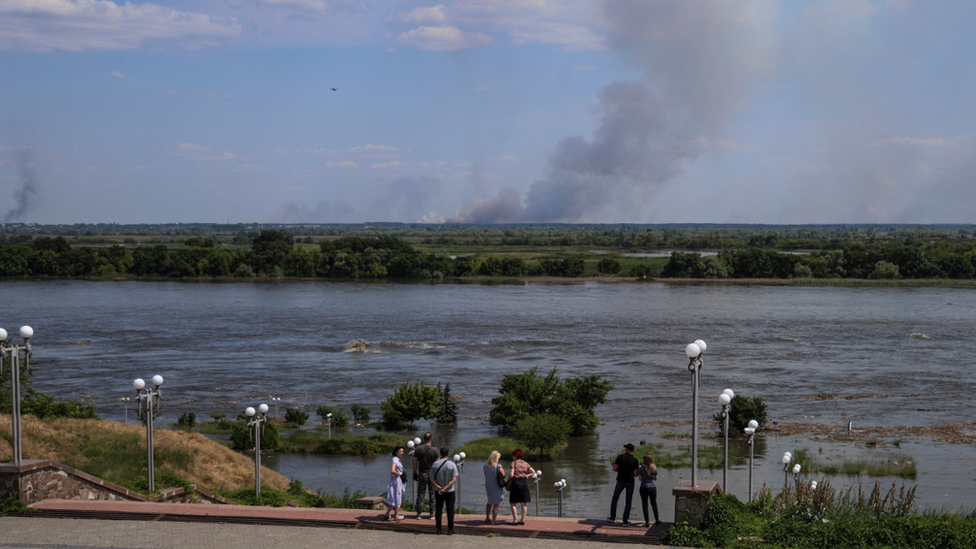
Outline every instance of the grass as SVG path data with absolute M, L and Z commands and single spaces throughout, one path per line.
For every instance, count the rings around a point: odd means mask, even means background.
M 460 447 L 452 450 L 452 455 L 462 452 L 466 453 L 466 459 L 475 462 L 486 462 L 492 450 L 500 451 L 502 461 L 509 460 L 513 450 L 520 447 L 514 439 L 507 437 L 487 437 L 466 442 Z M 537 448 L 533 449 L 522 447 L 526 461 L 539 460 Z M 568 446 L 568 442 L 553 449 L 541 459 L 545 461 L 551 459 L 551 455 L 557 453 Z
M 803 473 L 819 473 L 827 475 L 867 476 L 880 477 L 886 476 L 913 479 L 917 478 L 917 469 L 916 460 L 905 454 L 894 454 L 885 459 L 876 460 L 858 459 L 837 462 L 823 461 L 811 456 L 807 450 L 798 450 L 794 456 L 794 462 L 801 464 Z
M 331 455 L 365 455 L 390 454 L 395 446 L 403 442 L 403 436 L 390 433 L 379 433 L 364 435 L 340 434 L 333 434 L 331 438 L 325 433 L 313 431 L 301 431 L 288 435 L 281 436 L 277 452 L 322 454 Z

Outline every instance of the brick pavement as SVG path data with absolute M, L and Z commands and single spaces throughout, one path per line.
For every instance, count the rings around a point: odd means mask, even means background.
M 571 539 L 534 539 L 499 536 L 496 532 L 483 531 L 478 535 L 437 536 L 398 528 L 372 529 L 332 527 L 276 526 L 248 524 L 204 523 L 133 520 L 91 520 L 60 518 L 19 517 L 0 517 L 0 549 L 108 549 L 216 549 L 239 548 L 264 549 L 302 549 L 306 548 L 355 549 L 421 543 L 428 549 L 463 547 L 467 549 L 593 549 L 621 546 L 621 541 L 612 542 L 600 541 L 591 538 L 587 541 Z M 640 543 L 641 548 L 663 548 Z

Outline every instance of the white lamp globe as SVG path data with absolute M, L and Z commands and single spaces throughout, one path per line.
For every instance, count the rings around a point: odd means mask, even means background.
M 0 328 L 0 341 L 6 341 L 8 337 L 8 332 L 4 329 Z
M 726 406 L 730 405 L 731 401 L 731 397 L 727 394 L 724 393 L 719 396 L 719 402 L 723 407 Z
M 561 479 L 560 481 L 564 487 L 567 483 L 567 481 L 565 479 Z
M 19 335 L 24 339 L 29 339 L 33 336 L 34 330 L 29 326 L 22 326 L 19 331 Z
M 792 459 L 792 453 L 790 452 L 785 452 L 785 454 L 783 454 L 791 459 Z
M 420 445 L 422 441 L 420 441 L 422 440 L 418 437 L 413 440 L 413 441 L 415 445 Z
M 162 376 L 160 375 L 154 375 L 152 379 L 152 382 L 154 386 L 158 387 L 162 385 L 164 381 Z
M 748 427 L 753 429 L 757 429 L 759 426 L 758 422 L 755 420 L 750 420 L 748 423 Z
M 557 488 L 561 487 L 560 486 L 560 481 L 559 483 L 558 481 L 554 483 L 554 487 Z
M 412 449 L 416 446 L 413 440 L 411 440 L 407 442 L 407 447 L 411 449 Z
M 784 454 L 782 458 L 782 462 L 783 464 L 787 464 L 790 463 L 791 459 L 791 456 L 787 453 L 785 454 Z
M 466 456 L 465 452 L 460 452 L 460 457 L 462 460 L 466 458 Z
M 687 345 L 685 351 L 686 355 L 690 358 L 697 358 L 701 354 L 701 350 L 699 346 L 693 343 Z
M 258 410 L 260 413 L 265 414 L 268 412 L 269 408 L 267 404 L 263 403 L 259 405 Z
M 730 399 L 734 398 L 735 394 L 733 390 L 728 388 L 724 390 L 723 393 L 724 394 L 728 395 L 730 398 Z
M 140 378 L 138 378 L 133 381 L 133 386 L 137 391 L 142 390 L 145 386 L 146 385 L 144 380 Z
M 748 427 L 744 429 L 744 433 L 748 435 L 752 435 L 755 433 L 755 429 L 751 427 Z
M 699 339 L 694 342 L 699 348 L 701 352 L 705 352 L 707 348 L 706 342 L 703 340 Z
M 543 470 L 539 469 L 537 471 L 536 469 L 536 473 L 540 478 L 542 475 L 542 471 Z
M 798 475 L 801 470 L 801 466 L 800 464 L 796 464 L 793 468 L 793 473 Z
M 254 408 L 252 407 L 247 407 L 245 412 L 248 417 L 253 417 L 256 413 Z
M 461 458 L 460 457 L 458 454 L 456 454 L 453 456 L 453 460 L 456 462 L 460 461 Z

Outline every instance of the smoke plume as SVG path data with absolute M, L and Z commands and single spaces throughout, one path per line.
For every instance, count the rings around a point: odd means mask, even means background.
M 591 139 L 578 136 L 561 139 L 548 159 L 544 178 L 532 183 L 523 200 L 513 188 L 503 189 L 496 198 L 484 198 L 451 221 L 482 223 L 513 221 L 536 222 L 588 222 L 610 217 L 619 219 L 622 212 L 637 213 L 641 202 L 652 196 L 655 189 L 671 182 L 704 152 L 703 144 L 723 137 L 724 124 L 737 107 L 743 82 L 752 78 L 764 67 L 770 49 L 773 4 L 763 0 L 721 0 L 710 2 L 691 0 L 608 0 L 605 14 L 610 30 L 609 42 L 616 54 L 643 74 L 639 80 L 610 83 L 602 91 L 595 109 L 600 121 Z
M 38 197 L 37 190 L 33 149 L 24 147 L 14 151 L 13 162 L 17 169 L 20 186 L 13 196 L 14 200 L 13 207 L 7 211 L 3 218 L 4 223 L 22 221 L 24 217 L 34 206 Z

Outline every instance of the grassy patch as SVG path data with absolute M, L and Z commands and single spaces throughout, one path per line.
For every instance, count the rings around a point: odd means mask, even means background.
M 507 459 L 511 457 L 511 452 L 518 446 L 513 439 L 506 437 L 487 437 L 466 442 L 460 447 L 452 450 L 452 453 L 456 453 L 465 452 L 467 460 L 486 462 L 491 451 L 499 451 L 503 459 Z
M 871 460 L 863 459 L 844 460 L 836 462 L 818 459 L 812 456 L 805 450 L 799 450 L 795 453 L 794 461 L 801 464 L 803 473 L 820 473 L 826 475 L 870 476 L 880 477 L 887 476 L 913 479 L 917 478 L 917 465 L 915 460 L 909 456 L 902 454 L 894 454 L 884 459 Z
M 327 434 L 313 431 L 301 431 L 288 435 L 281 436 L 277 452 L 308 453 L 332 455 L 366 455 L 387 454 L 391 453 L 394 447 L 403 442 L 403 436 L 389 433 L 378 433 L 366 435 L 356 435 L 348 434 L 334 435 L 330 438 Z

